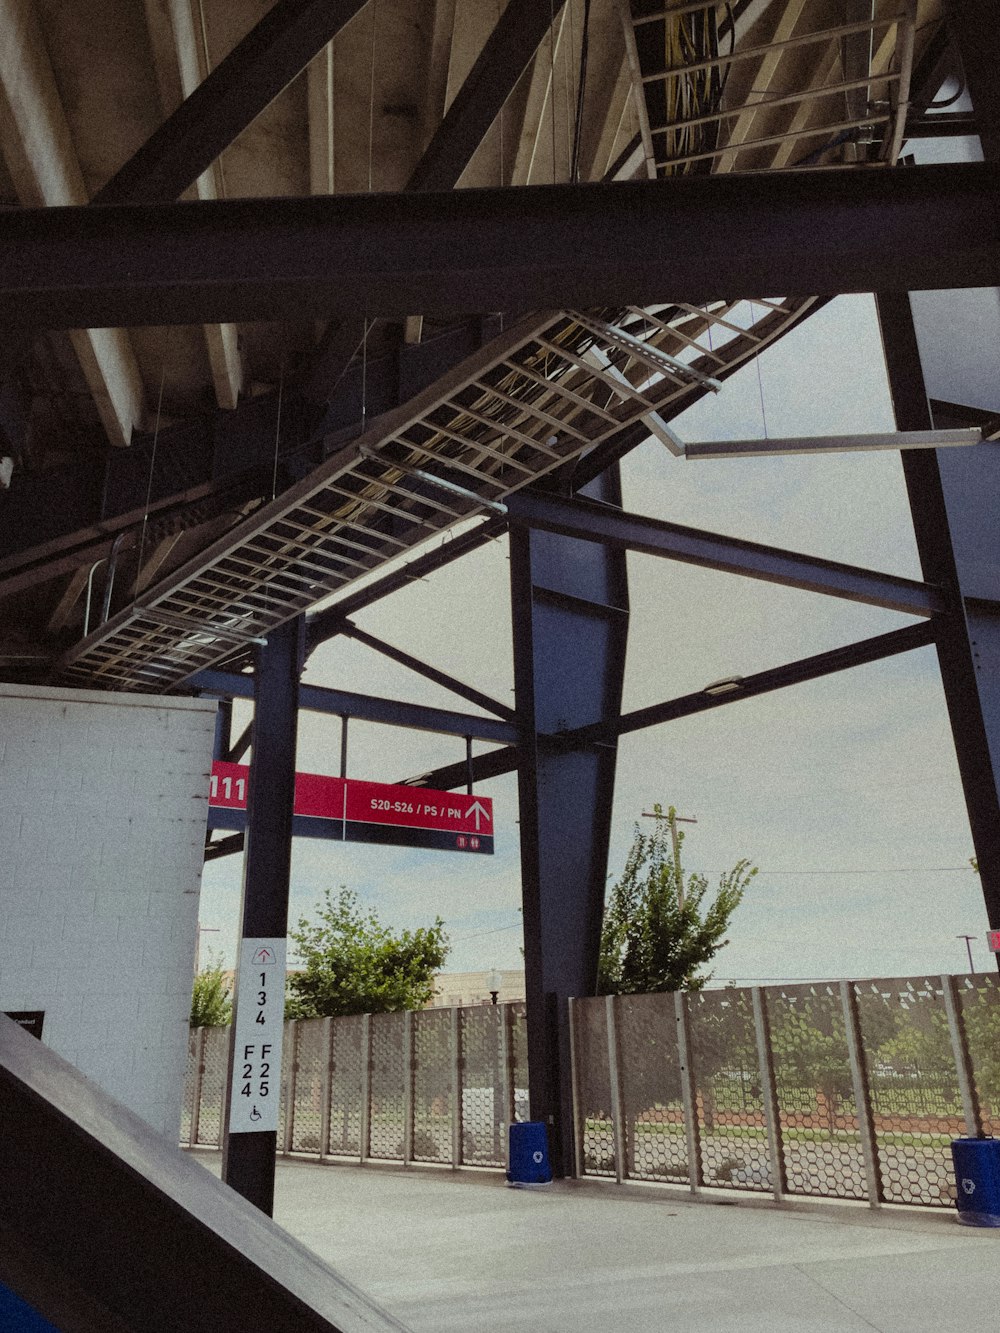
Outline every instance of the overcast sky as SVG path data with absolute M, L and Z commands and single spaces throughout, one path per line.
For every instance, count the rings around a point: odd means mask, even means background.
M 962 933 L 972 934 L 977 968 L 992 967 L 978 878 L 967 865 L 973 851 L 934 651 L 928 648 L 638 733 L 621 742 L 609 871 L 618 876 L 640 815 L 657 801 L 699 821 L 688 829 L 685 865 L 713 877 L 744 855 L 760 868 L 715 966 L 716 979 L 748 981 L 960 971 L 968 967 Z M 912 577 L 920 574 L 897 453 L 813 458 L 684 461 L 650 440 L 622 464 L 626 509 Z M 910 618 L 843 601 L 630 554 L 631 621 L 624 708 L 670 699 L 726 675 L 744 675 L 904 625 Z M 495 803 L 496 856 L 490 857 L 295 840 L 291 919 L 309 914 L 326 886 L 349 885 L 390 924 L 413 927 L 443 916 L 452 942 L 450 970 L 520 966 L 519 874 L 516 781 L 512 775 L 482 786 Z M 840 297 L 674 423 L 684 440 L 865 432 L 893 428 L 873 301 L 867 297 Z M 358 625 L 501 699 L 513 700 L 507 547 L 500 540 L 356 616 Z M 468 710 L 465 702 L 346 639 L 314 653 L 305 676 L 310 682 Z M 349 775 L 391 782 L 462 757 L 465 742 L 355 722 L 350 725 Z M 241 858 L 230 857 L 205 867 L 201 907 L 202 947 L 232 960 L 238 923 Z M 298 767 L 306 772 L 339 772 L 339 720 L 301 714 Z

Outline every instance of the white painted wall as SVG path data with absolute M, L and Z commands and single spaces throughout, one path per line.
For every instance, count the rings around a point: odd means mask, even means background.
M 0 1010 L 45 1010 L 43 1041 L 175 1142 L 179 1131 L 215 712 L 213 701 L 0 684 Z

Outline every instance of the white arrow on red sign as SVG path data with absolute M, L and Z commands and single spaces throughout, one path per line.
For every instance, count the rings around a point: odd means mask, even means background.
M 490 814 L 477 799 L 466 811 L 466 818 L 475 815 L 476 828 L 477 832 L 481 830 L 481 817 L 485 817 L 487 822 L 490 823 Z

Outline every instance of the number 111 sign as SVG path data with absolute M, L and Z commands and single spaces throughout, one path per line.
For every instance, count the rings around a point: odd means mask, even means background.
M 236 1000 L 235 1028 L 230 1096 L 229 1131 L 233 1133 L 276 1131 L 278 1127 L 286 961 L 286 940 L 282 938 L 246 938 L 242 941 Z

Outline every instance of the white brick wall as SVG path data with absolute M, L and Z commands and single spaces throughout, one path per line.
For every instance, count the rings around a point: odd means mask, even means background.
M 0 684 L 0 1010 L 45 1010 L 43 1041 L 169 1137 L 178 1136 L 216 703 L 207 701 Z

